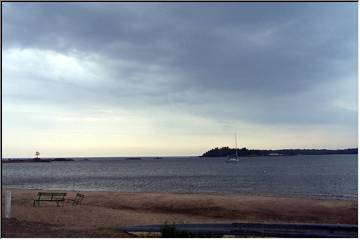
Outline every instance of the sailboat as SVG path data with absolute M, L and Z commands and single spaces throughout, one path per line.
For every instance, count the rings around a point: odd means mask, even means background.
M 225 161 L 228 162 L 239 162 L 240 160 L 238 154 L 237 138 L 237 134 L 235 134 L 235 139 L 236 155 L 234 156 L 229 156 L 227 160 Z

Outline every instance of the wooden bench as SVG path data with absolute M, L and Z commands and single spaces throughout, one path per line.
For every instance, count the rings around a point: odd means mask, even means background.
M 59 207 L 61 202 L 62 204 L 62 208 L 64 205 L 66 193 L 50 192 L 38 192 L 37 197 L 36 199 L 33 199 L 33 206 L 35 207 L 37 202 L 37 206 L 40 206 L 40 202 L 43 201 L 57 202 L 57 207 Z
M 73 207 L 74 206 L 77 205 L 81 205 L 81 203 L 85 196 L 83 194 L 77 193 L 74 199 L 67 199 L 67 201 L 72 202 Z

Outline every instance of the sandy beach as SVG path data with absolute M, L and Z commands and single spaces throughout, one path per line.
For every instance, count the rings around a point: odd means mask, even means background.
M 66 231 L 74 236 L 87 232 L 102 231 L 102 233 L 96 232 L 90 236 L 106 237 L 113 236 L 126 238 L 127 234 L 113 233 L 103 230 L 119 227 L 152 224 L 162 224 L 166 222 L 185 223 L 217 223 L 224 222 L 229 223 L 240 222 L 277 223 L 328 223 L 357 224 L 357 201 L 343 200 L 326 200 L 295 198 L 251 196 L 203 194 L 141 193 L 107 192 L 80 192 L 86 195 L 82 206 L 73 206 L 69 203 L 62 207 L 56 207 L 55 202 L 43 202 L 40 207 L 32 207 L 32 200 L 40 190 L 4 189 L 3 194 L 5 190 L 12 191 L 12 218 L 16 219 L 11 223 L 3 225 L 2 233 L 6 236 L 28 236 L 34 234 L 40 236 L 46 236 L 52 231 L 57 233 Z M 49 230 L 44 232 L 26 232 L 27 227 L 16 227 L 22 224 L 34 224 Z M 76 193 L 67 191 L 67 198 L 73 198 Z

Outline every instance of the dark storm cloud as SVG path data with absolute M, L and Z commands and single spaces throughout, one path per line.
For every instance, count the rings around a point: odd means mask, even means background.
M 50 49 L 64 54 L 97 55 L 104 59 L 103 64 L 107 66 L 114 83 L 110 86 L 100 86 L 95 89 L 108 96 L 112 96 L 111 101 L 115 104 L 131 103 L 164 105 L 171 104 L 205 115 L 217 118 L 222 115 L 230 118 L 267 123 L 323 123 L 334 122 L 355 124 L 356 111 L 333 106 L 334 99 L 349 93 L 335 91 L 343 84 L 351 84 L 354 88 L 351 93 L 356 101 L 357 49 L 357 3 L 172 3 L 3 3 L 3 25 L 4 29 L 3 42 L 5 48 L 23 48 Z M 127 78 L 134 88 L 125 89 L 116 83 L 120 79 Z M 118 60 L 124 60 L 132 64 L 125 69 L 120 67 Z M 158 83 L 153 80 L 158 76 L 165 76 L 168 81 Z M 146 69 L 151 64 L 161 70 Z M 146 77 L 154 73 L 152 78 Z

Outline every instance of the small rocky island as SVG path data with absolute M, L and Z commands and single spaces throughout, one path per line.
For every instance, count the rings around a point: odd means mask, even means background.
M 29 158 L 17 158 L 15 159 L 2 159 L 2 163 L 21 163 L 38 162 L 47 162 L 64 161 L 74 161 L 74 159 L 70 158 Z
M 281 156 L 304 155 L 318 155 L 341 154 L 358 154 L 358 148 L 341 149 L 337 150 L 319 149 L 292 149 L 270 150 L 251 150 L 246 148 L 242 148 L 237 150 L 238 156 Z M 215 148 L 208 151 L 200 157 L 223 157 L 232 156 L 236 154 L 236 148 L 223 147 L 221 148 Z

